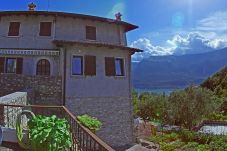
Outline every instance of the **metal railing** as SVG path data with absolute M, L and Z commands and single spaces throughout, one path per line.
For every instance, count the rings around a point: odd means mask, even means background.
M 0 104 L 0 124 L 5 127 L 15 128 L 16 124 L 15 120 L 18 114 L 19 114 L 24 110 L 29 110 L 33 112 L 37 115 L 44 115 L 46 116 L 55 115 L 60 118 L 65 118 L 68 122 L 70 126 L 70 129 L 72 136 L 73 143 L 71 148 L 69 149 L 72 151 L 114 151 L 114 149 L 113 149 L 93 133 L 88 129 L 80 124 L 76 118 L 66 107 L 62 106 L 52 106 L 32 105 L 16 105 Z

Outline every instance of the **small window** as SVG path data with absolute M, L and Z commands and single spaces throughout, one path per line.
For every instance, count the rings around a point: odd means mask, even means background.
M 96 40 L 96 27 L 92 26 L 86 26 L 86 39 L 91 40 Z
M 16 69 L 17 63 L 16 62 L 16 58 L 7 58 L 6 61 L 6 73 L 16 73 Z
M 40 31 L 39 35 L 42 36 L 51 36 L 51 32 L 52 22 L 40 22 Z
M 37 66 L 36 74 L 39 75 L 50 75 L 50 62 L 49 61 L 45 59 L 42 59 L 38 61 Z
M 81 56 L 73 56 L 72 61 L 72 75 L 83 75 L 83 57 Z
M 8 34 L 8 36 L 19 36 L 20 22 L 10 22 Z
M 124 70 L 124 60 L 122 58 L 106 57 L 105 58 L 105 68 L 106 76 L 123 76 L 125 75 Z
M 116 59 L 115 60 L 115 75 L 118 76 L 124 76 L 124 60 L 119 58 L 118 58 Z

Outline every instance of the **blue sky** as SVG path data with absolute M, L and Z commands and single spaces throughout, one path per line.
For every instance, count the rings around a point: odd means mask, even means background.
M 146 51 L 142 54 L 135 55 L 134 59 L 138 59 L 138 60 L 151 55 L 165 55 L 174 54 L 178 55 L 192 53 L 198 53 L 220 49 L 227 46 L 227 0 L 142 0 L 92 0 L 38 0 L 8 0 L 0 3 L 0 10 L 26 10 L 28 3 L 33 2 L 37 4 L 37 9 L 40 10 L 59 11 L 80 13 L 105 17 L 113 18 L 115 13 L 120 11 L 123 15 L 123 20 L 140 26 L 140 28 L 134 31 L 128 32 L 128 43 L 130 46 L 142 48 Z

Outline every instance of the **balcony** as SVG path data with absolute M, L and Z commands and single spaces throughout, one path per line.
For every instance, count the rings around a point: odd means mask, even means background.
M 65 118 L 68 122 L 70 126 L 70 130 L 72 137 L 72 145 L 70 149 L 70 151 L 115 151 L 111 147 L 104 142 L 88 129 L 80 124 L 76 118 L 66 107 L 62 106 L 51 106 L 29 105 L 16 105 L 4 104 L 0 104 L 0 122 L 2 126 L 3 129 L 9 129 L 11 130 L 10 135 L 12 136 L 6 136 L 10 134 L 8 133 L 4 134 L 4 130 L 2 136 L 0 136 L 3 141 L 2 146 L 18 151 L 23 149 L 19 147 L 15 136 L 13 136 L 13 131 L 15 131 L 16 126 L 16 122 L 17 117 L 22 111 L 27 110 L 31 111 L 37 115 L 41 115 L 48 116 L 55 115 L 60 118 Z M 15 139 L 10 141 L 9 137 L 10 137 Z

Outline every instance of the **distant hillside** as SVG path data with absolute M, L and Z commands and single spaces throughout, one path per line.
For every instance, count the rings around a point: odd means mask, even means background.
M 134 87 L 142 89 L 147 88 L 145 89 L 156 88 L 176 88 L 185 87 L 191 84 L 199 84 L 211 75 L 218 71 L 223 67 L 227 66 L 227 48 L 215 51 L 201 54 L 186 55 L 180 56 L 153 56 L 138 63 L 133 63 L 133 70 L 132 68 L 133 75 L 133 79 Z
M 222 96 L 227 97 L 227 66 L 224 68 L 223 69 L 212 76 L 210 77 L 201 84 L 201 86 L 209 89 L 215 92 L 218 96 Z

